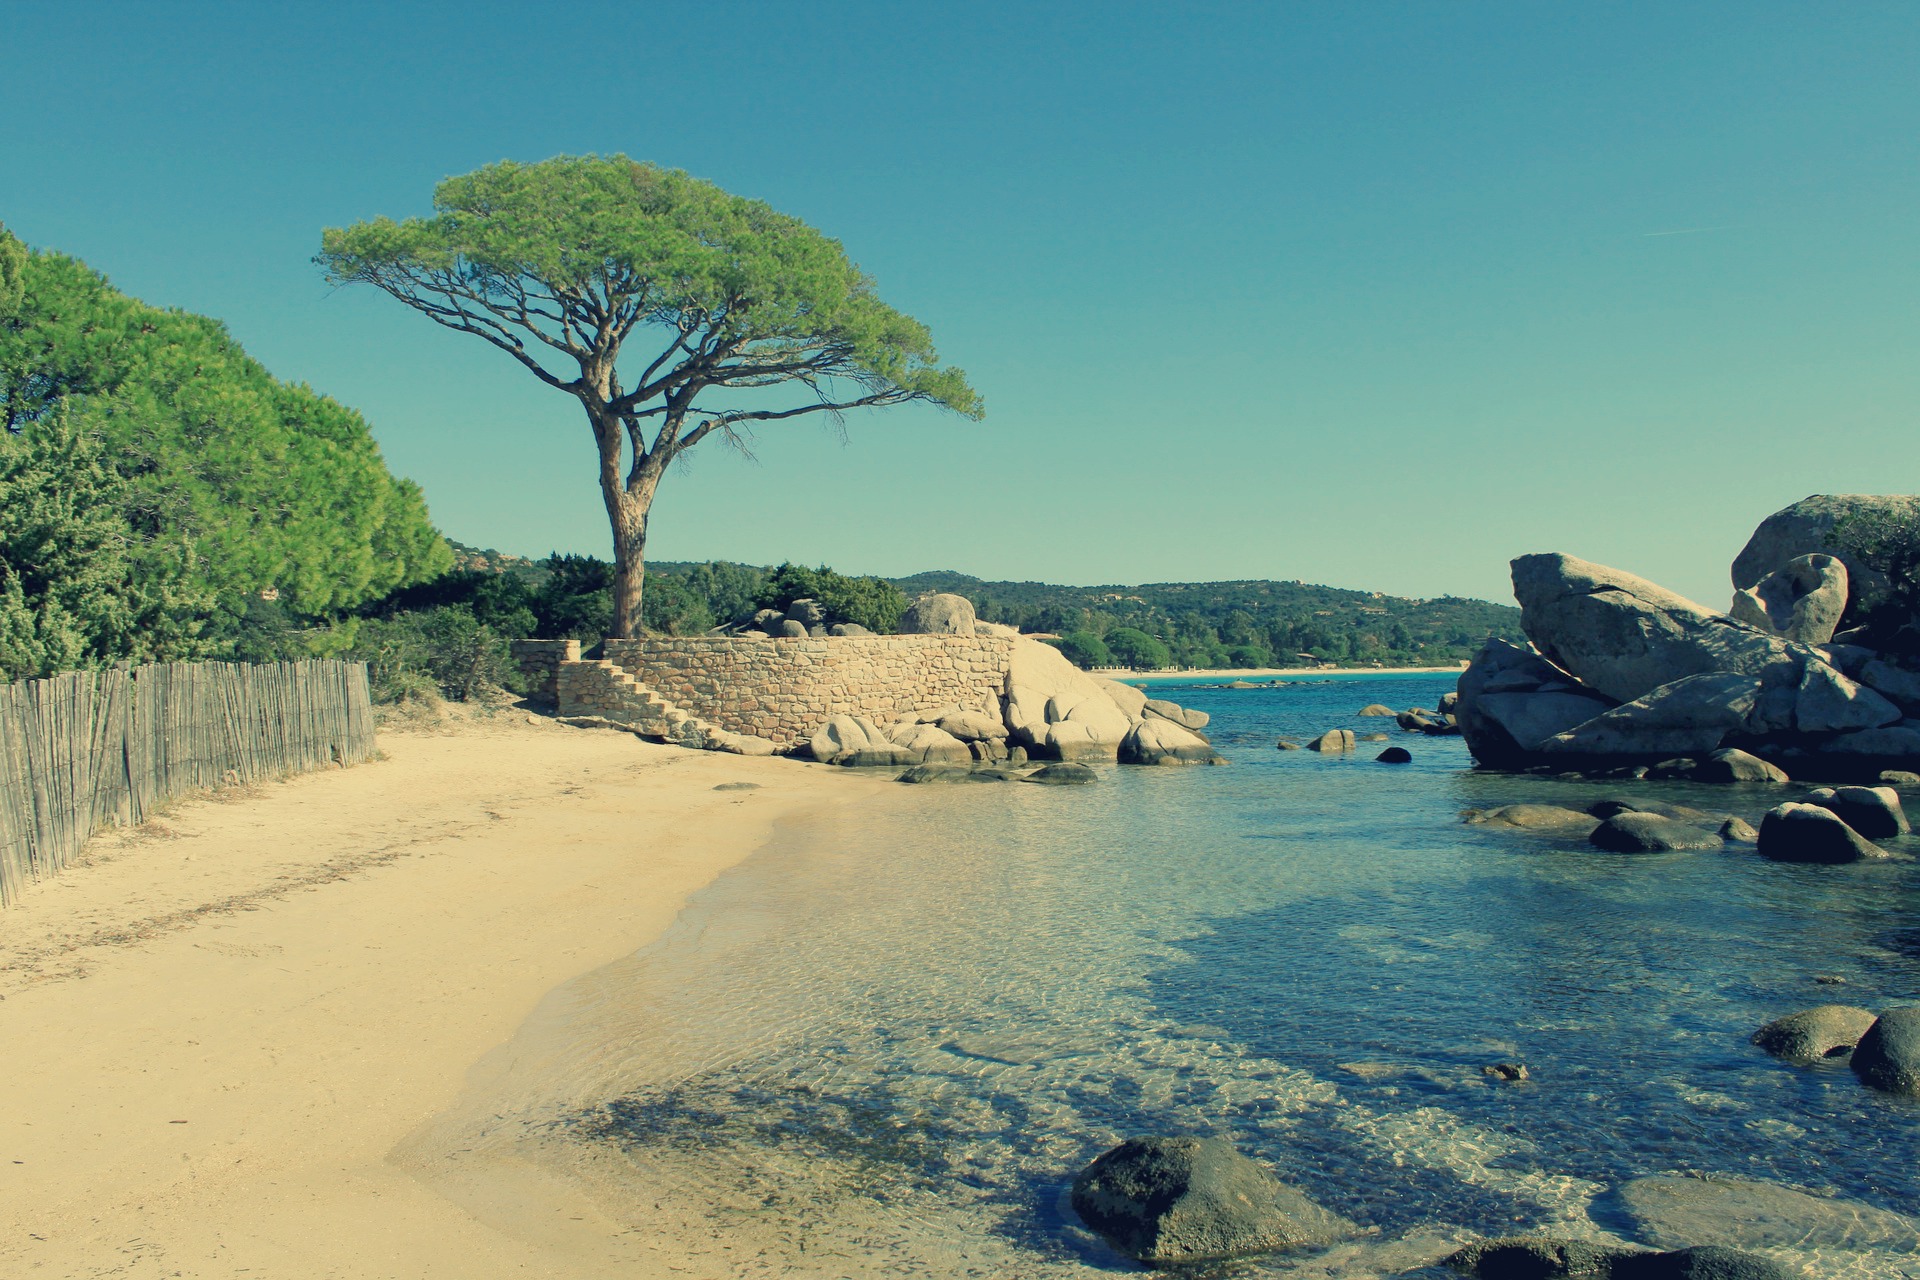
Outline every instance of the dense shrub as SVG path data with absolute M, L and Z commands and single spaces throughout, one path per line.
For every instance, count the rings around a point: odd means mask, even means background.
M 1083 669 L 1112 666 L 1114 662 L 1111 652 L 1099 636 L 1084 630 L 1067 633 L 1053 642 L 1071 662 Z
M 812 568 L 786 563 L 775 569 L 756 596 L 755 603 L 758 608 L 786 609 L 797 599 L 817 600 L 826 613 L 828 623 L 855 623 L 877 633 L 893 633 L 908 602 L 900 589 L 884 579 L 873 577 L 848 577 L 823 566 Z

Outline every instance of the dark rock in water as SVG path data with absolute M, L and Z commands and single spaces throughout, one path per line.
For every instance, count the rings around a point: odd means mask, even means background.
M 974 780 L 975 771 L 965 766 L 952 764 L 926 763 L 911 767 L 895 777 L 897 782 L 915 784 L 938 783 L 960 783 Z
M 1351 730 L 1335 729 L 1327 731 L 1307 744 L 1307 749 L 1325 753 L 1341 753 L 1353 751 L 1356 740 L 1355 735 Z
M 1770 1258 L 1722 1246 L 1710 1245 L 1691 1247 L 1667 1253 L 1626 1253 L 1616 1258 L 1607 1274 L 1609 1280 L 1793 1280 L 1794 1274 Z
M 1863 1035 L 1853 1054 L 1852 1068 L 1863 1083 L 1883 1091 L 1920 1097 L 1920 1005 L 1887 1010 L 1882 1014 Z
M 1027 771 L 1024 765 L 1002 764 L 991 764 L 969 770 L 969 780 L 979 782 L 1002 781 L 1019 781 L 1025 778 Z
M 1728 817 L 1719 829 L 1719 833 L 1723 840 L 1730 843 L 1757 844 L 1758 833 L 1752 825 L 1737 815 Z
M 1400 747 L 1389 747 L 1375 757 L 1377 763 L 1402 764 L 1411 763 L 1413 758 L 1410 752 Z
M 1443 716 L 1455 714 L 1459 698 L 1457 690 L 1444 693 L 1437 703 L 1437 711 Z
M 1828 809 L 1809 804 L 1788 803 L 1777 807 L 1765 815 L 1758 833 L 1757 846 L 1761 855 L 1775 861 L 1839 864 L 1888 857 L 1886 851 L 1866 840 Z
M 740 791 L 760 789 L 761 784 L 745 781 L 734 781 L 715 785 L 712 789 L 716 791 Z
M 1408 710 L 1395 715 L 1395 721 L 1402 730 L 1410 732 L 1421 731 L 1437 723 L 1434 718 L 1419 710 Z
M 1531 1076 L 1529 1068 L 1524 1064 L 1503 1062 L 1482 1067 L 1482 1071 L 1484 1075 L 1508 1082 L 1520 1082 L 1529 1080 Z
M 1289 738 L 1282 737 L 1276 743 L 1277 749 L 1284 751 L 1290 751 L 1303 749 L 1301 744 Z
M 1700 1243 L 1730 1250 L 1781 1248 L 1851 1251 L 1873 1248 L 1907 1253 L 1920 1246 L 1913 1222 L 1900 1215 L 1839 1196 L 1817 1195 L 1778 1183 L 1719 1175 L 1704 1176 L 1668 1174 L 1633 1179 L 1614 1189 L 1611 1206 L 1630 1222 L 1633 1235 L 1660 1248 L 1694 1252 Z M 1647 1274 L 1773 1276 L 1780 1272 L 1652 1272 Z
M 1461 1273 L 1487 1280 L 1549 1280 L 1556 1277 L 1606 1277 L 1614 1261 L 1626 1254 L 1626 1250 L 1583 1241 L 1536 1237 L 1513 1237 L 1478 1241 L 1445 1258 L 1445 1265 Z
M 1083 764 L 1064 762 L 1047 765 L 1024 777 L 1022 781 L 1051 785 L 1079 785 L 1097 782 L 1098 776 L 1093 769 Z
M 1808 802 L 1830 811 L 1861 835 L 1869 839 L 1880 839 L 1909 834 L 1911 829 L 1898 794 L 1892 787 L 1843 786 L 1838 788 L 1820 788 L 1808 795 Z
M 1086 1223 L 1124 1253 L 1150 1264 L 1174 1264 L 1232 1258 L 1287 1248 L 1324 1245 L 1352 1232 L 1353 1224 L 1324 1209 L 1219 1138 L 1131 1138 L 1099 1157 L 1076 1177 L 1070 1197 L 1074 1209 Z
M 1767 1024 L 1754 1033 L 1750 1042 L 1770 1055 L 1797 1065 L 1809 1065 L 1851 1050 L 1875 1021 L 1875 1015 L 1868 1010 L 1843 1005 L 1824 1005 L 1784 1016 Z
M 1589 840 L 1595 847 L 1612 852 L 1641 853 L 1706 850 L 1721 847 L 1724 842 L 1720 836 L 1697 827 L 1656 814 L 1640 812 L 1626 812 L 1607 818 L 1590 834 Z

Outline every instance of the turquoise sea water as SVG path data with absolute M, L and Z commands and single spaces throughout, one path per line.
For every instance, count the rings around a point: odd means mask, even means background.
M 1532 1230 L 1631 1237 L 1609 1191 L 1635 1175 L 1688 1171 L 1775 1180 L 1909 1214 L 1920 1209 L 1920 1104 L 1864 1090 L 1842 1064 L 1797 1070 L 1765 1058 L 1746 1038 L 1771 1017 L 1829 1001 L 1880 1007 L 1920 999 L 1920 863 L 1834 868 L 1770 864 L 1748 849 L 1653 856 L 1606 855 L 1585 845 L 1459 823 L 1460 809 L 1527 800 L 1583 807 L 1610 795 L 1653 796 L 1756 818 L 1781 795 L 1751 788 L 1585 784 L 1474 773 L 1461 740 L 1412 736 L 1352 714 L 1368 702 L 1433 706 L 1452 676 L 1375 676 L 1243 691 L 1157 686 L 1156 692 L 1207 711 L 1227 768 L 1107 769 L 1099 787 L 907 786 L 840 819 L 785 829 L 769 848 L 704 891 L 663 941 L 570 994 L 568 1047 L 545 1072 L 547 1096 L 502 1106 L 538 1158 L 589 1183 L 599 1203 L 643 1232 L 663 1188 L 707 1229 L 693 1271 L 743 1275 L 1091 1276 L 1139 1272 L 1075 1223 L 1063 1193 L 1074 1172 L 1124 1135 L 1218 1132 L 1366 1230 L 1327 1255 L 1246 1260 L 1214 1275 L 1398 1275 L 1471 1236 Z M 1826 1277 L 1920 1275 L 1912 1257 L 1805 1243 L 1780 1255 Z M 1416 757 L 1411 767 L 1374 764 L 1377 742 L 1344 759 L 1273 748 L 1331 727 L 1387 731 Z M 1499 1083 L 1483 1066 L 1525 1062 L 1532 1079 Z

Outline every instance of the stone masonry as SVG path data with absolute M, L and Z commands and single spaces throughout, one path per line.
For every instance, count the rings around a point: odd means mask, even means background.
M 576 662 L 580 659 L 581 647 L 579 640 L 514 640 L 511 645 L 512 656 L 528 680 L 529 697 L 550 703 L 558 702 L 558 671 L 563 663 Z
M 1004 636 L 890 635 L 809 638 L 661 637 L 605 641 L 605 659 L 680 714 L 698 718 L 729 732 L 766 739 L 784 748 L 807 738 L 832 715 L 848 714 L 887 724 L 913 712 L 955 705 L 977 709 L 999 706 L 1015 641 Z M 559 684 L 561 715 L 605 715 L 604 710 L 568 705 L 570 688 L 599 701 L 612 692 L 609 671 L 581 672 L 574 680 L 570 662 Z

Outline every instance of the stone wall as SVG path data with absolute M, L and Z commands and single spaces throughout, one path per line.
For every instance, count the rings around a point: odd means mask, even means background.
M 558 701 L 557 673 L 562 663 L 579 661 L 582 644 L 577 640 L 514 640 L 511 645 L 512 656 L 528 680 L 529 697 L 551 703 Z
M 850 713 L 885 725 L 908 713 L 954 705 L 977 709 L 999 701 L 1015 641 L 1001 636 L 900 635 L 814 638 L 654 637 L 606 641 L 605 656 L 676 707 L 731 732 L 762 737 L 784 747 L 807 737 L 831 716 Z

